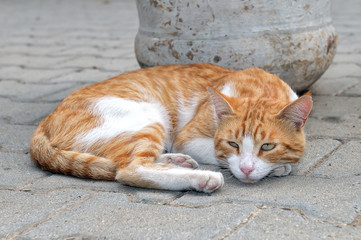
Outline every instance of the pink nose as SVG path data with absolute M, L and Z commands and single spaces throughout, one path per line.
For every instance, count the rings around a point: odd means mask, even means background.
M 243 173 L 247 176 L 249 176 L 252 172 L 254 169 L 254 167 L 242 167 L 240 168 Z

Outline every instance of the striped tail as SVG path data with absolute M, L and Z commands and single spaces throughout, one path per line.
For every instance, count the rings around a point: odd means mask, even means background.
M 96 156 L 91 154 L 72 151 L 61 150 L 53 146 L 52 145 L 48 138 L 41 130 L 37 129 L 31 140 L 30 147 L 30 153 L 32 161 L 34 162 L 43 169 L 56 173 L 62 173 L 67 175 L 71 175 L 82 178 L 87 178 L 107 180 L 115 180 L 116 164 L 112 160 Z

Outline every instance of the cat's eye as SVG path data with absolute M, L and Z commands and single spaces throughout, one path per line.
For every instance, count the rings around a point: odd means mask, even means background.
M 233 147 L 238 149 L 239 147 L 239 145 L 237 143 L 230 141 L 229 140 L 228 144 Z
M 261 150 L 265 151 L 269 151 L 275 148 L 276 144 L 271 143 L 267 143 L 265 145 L 264 143 L 261 147 Z

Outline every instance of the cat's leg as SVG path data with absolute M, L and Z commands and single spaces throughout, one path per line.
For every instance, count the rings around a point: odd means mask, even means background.
M 219 165 L 219 162 L 216 156 L 214 148 L 214 138 L 207 136 L 205 136 L 203 132 L 199 132 L 199 124 L 200 120 L 195 117 L 178 133 L 173 145 L 173 151 L 178 152 L 189 155 L 199 163 L 204 164 L 208 164 Z
M 189 190 L 193 189 L 198 191 L 207 192 L 211 192 L 223 186 L 224 181 L 222 174 L 218 172 L 195 170 L 188 168 L 179 167 L 172 163 L 157 162 L 160 159 L 164 161 L 171 155 L 160 157 L 163 151 L 163 147 L 165 140 L 165 131 L 161 124 L 153 124 L 145 128 L 132 137 L 133 141 L 129 144 L 134 144 L 134 148 L 131 149 L 128 164 L 121 164 L 125 161 L 119 161 L 115 179 L 121 183 L 133 186 L 140 187 L 173 190 Z M 174 155 L 174 162 L 181 156 Z
M 134 166 L 133 168 L 128 168 L 118 169 L 115 179 L 124 184 L 139 187 L 172 190 L 193 190 L 210 193 L 222 187 L 224 183 L 223 177 L 221 173 L 217 172 L 202 170 L 193 170 L 191 169 L 168 166 L 155 163 L 156 164 L 150 164 Z
M 191 168 L 195 169 L 199 166 L 197 162 L 188 155 L 187 155 L 180 153 L 168 153 L 160 155 L 157 159 L 156 162 L 163 163 L 171 163 L 175 165 L 187 168 Z

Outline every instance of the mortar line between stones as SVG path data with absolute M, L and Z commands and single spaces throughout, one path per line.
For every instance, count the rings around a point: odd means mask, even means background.
M 346 142 L 335 139 L 341 143 L 337 146 L 335 148 L 325 155 L 318 161 L 312 166 L 305 171 L 305 173 L 301 176 L 306 176 L 313 172 L 313 171 L 323 163 L 335 152 L 342 146 L 345 144 L 345 143 Z
M 58 64 L 60 64 L 65 63 L 74 59 L 73 57 L 73 59 L 61 61 L 61 62 L 45 67 L 35 67 L 25 66 L 21 64 L 6 64 L 0 65 L 0 67 L 20 67 L 29 69 L 42 70 L 68 70 L 66 69 L 73 70 L 77 70 L 82 69 L 80 70 L 89 69 L 93 69 L 94 71 L 94 67 L 92 66 L 85 67 L 83 66 L 62 67 L 53 67 L 56 66 Z M 100 67 L 96 67 L 96 69 L 102 72 L 112 72 L 117 73 L 119 74 L 136 70 L 141 68 L 138 66 L 136 66 L 136 68 L 128 70 L 114 69 L 109 69 Z
M 239 223 L 229 232 L 224 236 L 220 238 L 219 239 L 219 240 L 223 240 L 227 239 L 237 231 L 245 225 L 250 221 L 256 217 L 262 210 L 262 209 L 257 207 L 257 209 L 255 211 L 251 212 L 249 216 L 244 219 Z
M 356 96 L 351 96 L 353 95 L 349 96 L 344 96 L 340 95 L 342 94 L 346 91 L 360 84 L 361 84 L 359 81 L 358 83 L 357 83 L 345 88 L 346 89 L 343 89 L 335 94 L 335 96 L 344 97 L 358 97 Z M 356 78 L 358 79 L 361 77 Z
M 49 215 L 36 223 L 34 223 L 23 228 L 22 230 L 18 231 L 15 232 L 7 236 L 7 239 L 11 240 L 16 239 L 21 235 L 35 228 L 41 224 L 42 224 L 56 217 L 72 208 L 73 208 L 92 198 L 98 194 L 100 192 L 96 192 L 85 198 L 78 201 L 63 209 L 61 209 L 56 212 Z
M 347 226 L 353 223 L 354 222 L 350 223 L 335 222 L 331 222 L 326 220 L 322 220 L 314 217 L 312 217 L 305 213 L 304 210 L 297 208 L 287 207 L 263 205 L 259 207 L 262 209 L 275 209 L 294 212 L 298 214 L 305 220 L 313 222 L 328 224 L 336 226 Z

